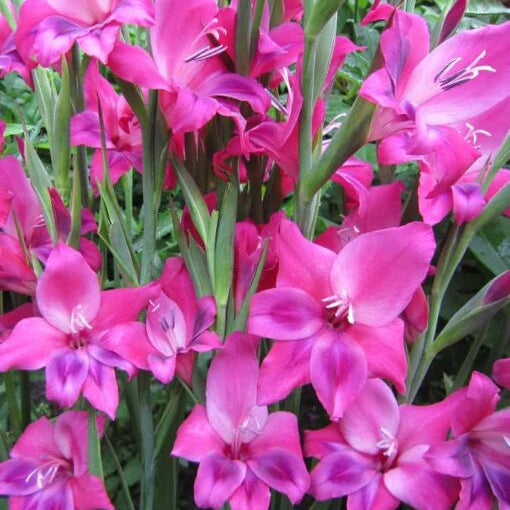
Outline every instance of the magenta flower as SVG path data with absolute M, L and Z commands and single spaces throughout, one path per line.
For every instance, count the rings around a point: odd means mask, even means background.
M 32 86 L 32 80 L 30 70 L 23 60 L 20 56 L 16 48 L 14 38 L 14 33 L 11 29 L 7 20 L 1 13 L 0 16 L 0 78 L 11 72 L 17 72 L 22 76 L 26 83 Z M 12 3 L 8 0 L 6 3 L 12 13 L 14 18 L 16 18 L 16 11 Z M 2 145 L 0 136 L 0 153 Z
M 360 90 L 361 96 L 379 105 L 372 125 L 371 138 L 375 140 L 381 139 L 378 150 L 379 161 L 386 164 L 401 163 L 411 160 L 421 161 L 422 179 L 428 180 L 424 198 L 431 199 L 443 193 L 458 181 L 479 156 L 478 141 L 491 135 L 479 117 L 509 97 L 509 91 L 503 84 L 510 80 L 510 65 L 507 59 L 510 23 L 460 33 L 447 40 L 429 54 L 429 34 L 425 21 L 417 16 L 396 10 L 392 18 L 391 27 L 381 35 L 381 50 L 384 63 L 382 68 L 370 75 Z M 456 219 L 460 222 L 473 217 L 480 209 L 480 193 L 473 188 L 460 188 L 454 191 L 453 200 L 461 201 Z M 498 116 L 498 120 L 506 132 L 509 123 Z M 426 219 L 433 214 L 422 208 Z
M 62 56 L 67 53 L 76 42 L 83 52 L 105 64 L 116 42 L 121 26 L 126 23 L 148 27 L 154 23 L 154 8 L 151 0 L 82 0 L 78 2 L 69 2 L 65 0 L 26 0 L 21 6 L 19 23 L 15 38 L 17 47 L 25 60 L 34 60 L 42 66 L 51 66 L 59 63 Z
M 269 509 L 270 493 L 269 487 L 286 494 L 293 503 L 299 502 L 308 488 L 309 478 L 302 457 L 296 417 L 287 411 L 268 414 L 267 407 L 258 406 L 256 402 L 258 367 L 257 357 L 253 346 L 254 338 L 235 332 L 227 339 L 225 348 L 216 355 L 210 367 L 207 380 L 206 406 L 197 405 L 189 416 L 179 428 L 172 454 L 200 464 L 195 482 L 195 502 L 200 508 L 211 507 L 218 510 L 227 500 L 233 510 L 265 510 Z
M 398 405 L 390 389 L 379 379 L 370 379 L 354 404 L 348 408 L 340 421 L 320 430 L 305 432 L 305 452 L 307 456 L 317 457 L 321 460 L 311 473 L 311 492 L 319 501 L 348 496 L 348 509 L 353 510 L 395 510 L 401 501 L 418 510 L 449 510 L 459 494 L 457 479 L 434 472 L 423 457 L 432 447 L 445 439 L 450 426 L 455 402 L 451 397 L 438 404 L 425 406 Z
M 86 412 L 78 411 L 71 411 L 61 414 L 53 423 L 44 416 L 27 427 L 10 452 L 10 459 L 0 463 L 0 495 L 9 496 L 9 510 L 46 509 L 64 510 L 80 509 L 93 509 L 110 510 L 114 508 L 109 499 L 102 480 L 88 471 L 88 444 L 87 440 L 88 416 Z M 97 417 L 97 427 L 101 434 L 104 420 Z
M 114 368 L 120 368 L 133 375 L 136 370 L 133 365 L 105 347 L 105 338 L 115 325 L 135 320 L 154 293 L 153 286 L 119 289 L 101 292 L 97 276 L 80 253 L 60 243 L 50 254 L 45 269 L 37 282 L 36 293 L 37 303 L 41 316 L 25 319 L 16 324 L 11 334 L 0 346 L 0 372 L 16 368 L 26 370 L 36 370 L 46 366 L 46 394 L 48 399 L 55 401 L 63 407 L 72 406 L 81 394 L 96 408 L 114 418 L 118 402 L 118 390 Z M 29 342 L 29 338 L 37 338 L 37 342 Z
M 97 181 L 103 182 L 103 169 L 99 112 L 99 100 L 103 117 L 106 142 L 106 152 L 108 159 L 110 178 L 114 184 L 127 172 L 133 167 L 142 172 L 142 136 L 139 122 L 123 96 L 117 94 L 111 84 L 99 74 L 97 62 L 91 62 L 85 75 L 84 82 L 84 91 L 86 106 L 86 110 L 73 116 L 71 120 L 71 144 L 76 145 L 85 145 L 96 149 L 91 161 L 90 176 L 92 186 L 97 190 Z
M 155 0 L 156 24 L 151 30 L 151 46 L 154 60 L 141 49 L 118 42 L 108 62 L 109 67 L 120 77 L 147 88 L 161 89 L 160 104 L 168 124 L 174 133 L 180 134 L 200 129 L 216 114 L 232 117 L 242 129 L 245 122 L 235 102 L 246 101 L 256 113 L 264 113 L 270 105 L 269 97 L 260 84 L 253 79 L 231 73 L 219 55 L 225 51 L 225 46 L 218 43 L 220 26 L 216 17 L 218 6 L 214 0 L 190 0 L 183 3 L 177 0 Z
M 130 362 L 138 368 L 151 371 L 158 380 L 165 384 L 171 381 L 175 373 L 191 385 L 191 379 L 195 353 L 204 352 L 223 347 L 221 340 L 217 334 L 207 330 L 215 322 L 216 306 L 213 296 L 207 296 L 197 299 L 191 279 L 181 258 L 168 258 L 160 282 L 162 290 L 149 301 L 145 325 L 139 322 L 122 324 L 116 327 L 106 339 L 106 347 Z
M 499 400 L 499 390 L 488 377 L 478 372 L 474 372 L 468 386 L 457 392 L 458 401 L 455 407 L 452 422 L 453 439 L 436 446 L 427 453 L 426 458 L 438 472 L 457 477 L 461 480 L 460 500 L 457 510 L 490 510 L 493 506 L 493 498 L 497 498 L 500 509 L 510 509 L 510 409 L 496 411 L 496 406 Z
M 322 404 L 333 419 L 338 419 L 362 389 L 368 375 L 389 378 L 401 393 L 405 391 L 406 359 L 403 341 L 403 322 L 398 318 L 425 277 L 435 248 L 434 238 L 430 227 L 419 223 L 362 234 L 348 244 L 337 254 L 305 239 L 294 224 L 288 221 L 282 223 L 278 243 L 279 269 L 276 288 L 257 293 L 252 299 L 248 329 L 250 333 L 278 340 L 263 361 L 259 385 L 259 403 L 272 403 L 288 395 L 293 388 L 311 381 Z

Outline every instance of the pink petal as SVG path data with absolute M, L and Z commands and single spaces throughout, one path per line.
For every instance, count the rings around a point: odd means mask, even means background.
M 118 40 L 108 58 L 108 66 L 115 75 L 126 81 L 151 89 L 164 89 L 168 87 L 167 83 L 158 70 L 152 58 L 146 51 L 139 47 L 135 46 L 131 46 Z
M 494 412 L 499 399 L 499 389 L 486 375 L 473 371 L 468 387 L 460 390 L 452 396 L 459 398 L 455 412 L 452 416 L 452 429 L 456 437 L 470 431 L 483 420 Z
M 501 504 L 500 508 L 503 508 L 503 505 L 510 505 L 510 468 L 506 465 L 501 464 L 494 462 L 490 459 L 484 458 L 481 464 L 493 492 L 496 497 Z
M 151 26 L 154 24 L 155 12 L 153 3 L 149 0 L 121 0 L 112 12 L 111 18 L 112 18 L 121 23 L 129 23 L 141 26 Z
M 74 350 L 68 349 L 56 354 L 49 359 L 46 368 L 46 395 L 49 400 L 55 401 L 62 407 L 68 407 L 74 405 L 82 389 L 85 379 L 87 378 L 89 366 L 89 359 L 86 353 L 82 349 Z
M 263 429 L 248 446 L 250 455 L 260 455 L 270 448 L 276 447 L 285 449 L 297 457 L 302 457 L 297 419 L 295 415 L 289 412 L 281 411 L 269 415 Z
M 345 442 L 343 437 L 340 432 L 338 423 L 332 423 L 322 429 L 316 430 L 304 430 L 304 447 L 305 457 L 313 457 L 321 459 L 326 456 L 337 451 L 339 444 L 344 444 Z
M 391 494 L 403 502 L 419 510 L 449 510 L 458 497 L 459 487 L 457 479 L 437 473 L 428 467 L 422 458 L 424 452 L 427 448 L 426 444 L 407 451 L 398 461 L 398 466 L 384 474 L 384 483 Z
M 286 494 L 293 504 L 300 501 L 308 489 L 310 482 L 308 473 L 303 460 L 301 456 L 297 456 L 282 448 L 276 447 L 266 449 L 265 453 L 260 453 L 250 457 L 247 462 L 249 467 L 259 479 L 271 487 L 278 491 Z
M 153 284 L 149 284 L 141 287 L 129 288 L 120 288 L 101 292 L 101 302 L 99 311 L 93 325 L 95 330 L 102 331 L 109 329 L 118 324 L 136 321 L 140 313 L 147 305 L 150 299 L 156 296 L 159 291 L 158 285 Z
M 96 148 L 101 148 L 101 137 L 99 117 L 96 112 L 88 110 L 74 115 L 71 119 L 71 145 L 83 145 Z M 107 136 L 106 143 L 106 148 L 113 148 L 114 146 Z
M 83 441 L 83 438 L 87 436 L 88 432 L 88 413 L 84 411 L 68 411 L 59 415 L 55 423 L 54 432 L 54 436 L 55 442 L 58 446 L 62 456 L 67 459 L 72 459 L 73 465 L 73 476 L 83 476 L 88 470 L 88 441 Z M 98 417 L 96 420 L 98 428 L 101 434 L 103 420 Z
M 131 379 L 136 373 L 136 369 L 132 363 L 110 350 L 103 348 L 100 344 L 89 343 L 87 347 L 87 354 L 99 363 L 111 367 L 120 369 L 126 372 Z
M 471 478 L 463 479 L 459 482 L 461 482 L 460 500 L 456 507 L 456 510 L 491 510 L 493 507 L 493 494 L 484 472 L 480 469 L 476 470 Z M 504 507 L 500 510 L 506 510 Z
M 88 376 L 83 386 L 83 394 L 93 407 L 105 413 L 114 421 L 118 403 L 118 387 L 114 369 L 101 364 L 91 358 Z
M 60 457 L 61 453 L 54 439 L 54 426 L 50 420 L 45 417 L 41 417 L 28 425 L 22 434 L 16 442 L 10 453 L 12 458 L 33 458 L 39 460 L 41 457 L 48 456 L 57 458 Z
M 78 44 L 84 53 L 92 57 L 97 59 L 106 66 L 109 57 L 116 43 L 121 26 L 116 23 L 109 23 L 89 31 L 84 35 L 78 37 Z
M 22 320 L 17 324 L 8 338 L 4 342 L 0 343 L 0 371 L 6 371 L 12 368 L 27 370 L 36 370 L 45 366 L 54 352 L 67 346 L 67 338 L 62 332 L 50 325 L 42 318 L 35 317 Z M 37 342 L 31 342 L 26 339 L 37 337 Z
M 363 456 L 347 447 L 342 448 L 324 457 L 314 469 L 311 475 L 311 492 L 317 500 L 323 501 L 348 495 L 360 489 L 369 483 L 377 474 L 376 465 L 368 458 Z
M 384 436 L 395 437 L 399 426 L 400 414 L 397 402 L 389 387 L 379 379 L 371 379 L 366 382 L 365 387 L 354 403 L 348 408 L 339 424 L 339 428 L 343 436 L 349 445 L 357 451 L 376 456 L 380 451 L 378 444 Z
M 260 374 L 258 384 L 258 390 L 257 403 L 267 405 L 282 400 L 291 393 L 293 389 L 301 386 L 310 382 L 309 368 L 310 362 L 310 354 L 314 341 L 306 338 L 305 340 L 292 342 L 278 342 L 274 343 L 268 354 L 264 359 L 260 369 Z
M 349 243 L 337 256 L 331 272 L 331 286 L 337 296 L 346 298 L 352 308 L 353 322 L 375 327 L 385 325 L 398 316 L 408 304 L 416 290 L 426 276 L 435 248 L 434 236 L 431 228 L 424 224 L 415 222 L 402 227 L 386 229 L 361 235 Z
M 49 257 L 45 269 L 39 279 L 36 291 L 36 296 L 40 312 L 49 323 L 61 331 L 68 334 L 90 327 L 90 323 L 95 319 L 98 313 L 101 299 L 99 283 L 97 277 L 80 253 L 65 245 L 59 244 L 54 248 Z
M 363 351 L 348 335 L 334 331 L 329 331 L 320 335 L 315 341 L 311 350 L 310 367 L 311 381 L 319 399 L 333 421 L 337 420 L 342 417 L 345 411 L 355 400 L 359 395 L 366 381 L 367 373 L 366 361 Z
M 217 353 L 209 369 L 206 390 L 207 414 L 211 425 L 227 444 L 233 444 L 235 435 L 248 417 L 258 415 L 257 426 L 262 427 L 267 416 L 267 409 L 256 405 L 257 383 L 259 370 L 258 361 L 250 337 L 241 333 L 234 333 L 226 341 L 225 348 Z
M 115 2 L 111 0 L 84 0 L 77 5 L 68 3 L 64 0 L 46 0 L 49 5 L 62 16 L 73 19 L 78 20 L 84 24 L 92 25 L 105 19 L 110 12 L 112 7 Z
M 278 287 L 298 287 L 320 300 L 331 295 L 330 288 L 330 271 L 335 259 L 334 253 L 305 239 L 295 224 L 287 220 L 282 222 L 280 228 L 280 235 L 278 239 L 278 254 L 279 258 Z
M 57 15 L 48 17 L 38 24 L 34 41 L 33 50 L 39 63 L 43 66 L 48 67 L 58 63 L 62 55 L 66 54 L 71 48 L 73 44 L 80 35 L 86 33 L 86 29 L 73 21 Z
M 180 426 L 177 432 L 177 436 L 171 453 L 175 456 L 181 457 L 194 462 L 200 462 L 206 454 L 213 451 L 220 452 L 224 451 L 225 445 L 223 441 L 220 437 L 213 429 L 209 423 L 205 407 L 201 405 L 196 405 L 193 409 L 191 413 Z
M 158 354 L 152 353 L 149 354 L 147 359 L 150 370 L 159 381 L 164 384 L 168 384 L 173 378 L 175 373 L 176 367 L 176 362 L 178 355 L 173 355 L 166 357 Z
M 270 504 L 271 494 L 268 486 L 254 475 L 250 469 L 247 469 L 245 478 L 243 482 L 236 490 L 231 497 L 229 501 L 230 508 L 233 510 L 267 510 Z
M 460 478 L 468 478 L 472 476 L 478 468 L 470 451 L 469 442 L 469 435 L 466 434 L 457 439 L 441 443 L 429 450 L 425 455 L 426 460 L 434 470 L 440 473 Z
M 128 322 L 116 325 L 105 334 L 101 339 L 101 344 L 104 348 L 116 353 L 122 358 L 128 361 L 139 369 L 148 370 L 149 366 L 147 360 L 148 355 L 155 352 L 147 337 L 144 324 L 139 322 Z
M 445 440 L 453 419 L 457 414 L 458 396 L 454 393 L 437 404 L 418 406 L 405 404 L 400 406 L 400 423 L 397 435 L 399 446 L 402 450 L 418 445 L 426 444 L 432 446 Z
M 368 372 L 370 377 L 379 377 L 388 379 L 393 383 L 400 394 L 404 394 L 406 390 L 407 360 L 403 337 L 404 327 L 403 321 L 397 318 L 386 325 L 377 328 L 369 327 L 359 324 L 355 324 L 348 329 L 348 334 L 357 342 L 364 352 L 367 362 Z
M 493 367 L 493 376 L 496 382 L 500 385 L 506 388 L 510 388 L 510 357 L 505 359 L 501 359 L 496 361 Z
M 279 287 L 259 292 L 253 296 L 250 303 L 250 313 L 248 323 L 248 331 L 259 336 L 283 340 L 298 340 L 307 338 L 317 333 L 325 323 L 325 308 L 323 304 L 307 292 L 298 288 L 284 287 Z
M 220 453 L 213 451 L 207 454 L 201 461 L 198 469 L 194 487 L 195 501 L 198 506 L 203 508 L 210 507 L 214 509 L 219 509 L 232 495 L 237 488 L 241 485 L 246 473 L 246 466 L 243 462 L 236 460 L 231 460 Z
M 84 510 L 94 510 L 98 509 L 113 510 L 114 508 L 109 498 L 102 480 L 96 476 L 90 474 L 86 474 L 78 478 L 73 478 L 70 484 L 72 489 L 74 502 L 77 509 Z
M 36 473 L 41 463 L 34 459 L 17 458 L 5 461 L 0 464 L 0 494 L 8 496 L 25 496 L 33 494 L 40 490 L 37 479 Z
M 452 186 L 453 207 L 455 222 L 459 225 L 474 219 L 480 215 L 485 205 L 485 201 L 482 195 L 481 190 L 479 185 L 475 183 L 463 183 Z
M 453 120 L 460 121 L 473 117 L 488 109 L 508 96 L 508 92 L 504 85 L 510 75 L 510 65 L 507 58 L 509 26 L 505 24 L 499 25 L 488 25 L 479 30 L 465 30 L 442 43 L 416 66 L 406 86 L 405 96 L 413 104 L 420 104 L 420 113 L 428 124 L 447 124 Z M 441 78 L 449 78 L 479 58 L 478 66 L 491 66 L 496 71 L 481 70 L 476 78 L 464 82 L 460 85 L 444 90 L 440 87 L 439 80 L 433 82 L 434 78 L 446 65 L 459 57 L 462 59 Z M 491 94 L 485 94 L 488 89 Z M 498 42 L 505 41 L 504 45 Z M 473 101 L 474 96 L 477 100 Z
M 378 474 L 366 485 L 359 490 L 349 495 L 348 500 L 348 510 L 364 510 L 368 508 L 371 510 L 396 510 L 400 503 L 385 487 L 382 476 Z
M 223 347 L 220 337 L 214 332 L 209 331 L 205 331 L 202 333 L 192 341 L 190 348 L 197 352 L 207 352 L 214 349 L 219 349 Z

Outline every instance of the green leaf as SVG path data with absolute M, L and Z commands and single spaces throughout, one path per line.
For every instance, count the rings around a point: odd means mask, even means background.
M 305 25 L 305 34 L 308 36 L 314 37 L 318 35 L 331 18 L 336 14 L 343 4 L 345 0 L 316 0 L 312 7 L 311 14 L 307 18 Z
M 510 227 L 510 219 L 506 217 L 500 216 L 493 220 L 478 232 L 474 237 L 469 248 L 481 263 L 495 275 L 497 275 L 510 268 L 510 239 L 508 235 Z
M 102 479 L 104 478 L 103 473 L 101 455 L 100 441 L 97 426 L 96 412 L 90 409 L 88 416 L 88 464 L 90 473 L 95 475 Z
M 207 206 L 199 189 L 192 177 L 179 159 L 174 156 L 170 156 L 171 162 L 176 173 L 184 195 L 185 200 L 189 208 L 192 220 L 202 240 L 206 243 L 208 234 L 210 218 Z
M 69 69 L 65 58 L 62 58 L 62 73 L 61 88 L 58 96 L 55 102 L 52 123 L 49 127 L 52 131 L 52 142 L 50 146 L 52 164 L 57 188 L 63 197 L 67 197 L 69 186 L 70 136 L 71 100 Z
M 214 292 L 217 304 L 223 306 L 227 305 L 228 299 L 233 277 L 234 251 L 233 252 L 235 226 L 237 213 L 238 185 L 236 179 L 228 184 L 222 198 L 221 208 L 219 216 L 214 248 Z
M 493 279 L 488 283 L 459 310 L 454 314 L 433 343 L 431 349 L 436 354 L 474 331 L 481 326 L 503 307 L 510 303 L 510 270 Z
M 51 186 L 51 180 L 44 166 L 32 144 L 27 131 L 25 127 L 25 147 L 27 168 L 27 172 L 41 207 L 44 219 L 53 243 L 57 243 L 57 235 L 55 222 L 49 190 Z

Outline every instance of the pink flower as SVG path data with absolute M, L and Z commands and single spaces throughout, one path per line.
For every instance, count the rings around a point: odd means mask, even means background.
M 435 247 L 434 237 L 430 227 L 419 223 L 362 234 L 350 242 L 337 254 L 305 239 L 293 223 L 286 221 L 281 224 L 278 242 L 279 268 L 276 288 L 259 292 L 252 298 L 248 329 L 251 333 L 277 340 L 263 362 L 259 384 L 259 403 L 272 403 L 288 395 L 293 388 L 311 382 L 322 404 L 334 420 L 340 418 L 347 407 L 356 399 L 366 380 L 367 375 L 390 378 L 400 392 L 404 391 L 407 364 L 403 341 L 403 323 L 398 317 L 405 308 L 426 275 Z
M 458 496 L 458 484 L 455 479 L 435 472 L 424 459 L 424 455 L 435 445 L 445 439 L 451 422 L 454 405 L 451 398 L 437 404 L 425 406 L 398 405 L 390 389 L 380 379 L 370 379 L 354 404 L 346 410 L 343 418 L 338 422 L 318 431 L 307 431 L 305 437 L 305 452 L 307 456 L 317 457 L 321 460 L 311 473 L 311 493 L 320 501 L 348 495 L 348 509 L 353 510 L 395 510 L 401 501 L 418 510 L 449 510 Z
M 139 122 L 123 96 L 117 94 L 111 84 L 99 74 L 98 63 L 94 61 L 89 64 L 84 80 L 84 90 L 86 110 L 73 116 L 71 120 L 71 144 L 76 145 L 85 145 L 96 149 L 92 158 L 90 173 L 91 184 L 97 190 L 97 181 L 103 182 L 103 169 L 99 112 L 99 101 L 103 117 L 110 178 L 114 184 L 132 167 L 142 172 L 142 135 Z
M 114 325 L 134 321 L 156 290 L 151 286 L 136 288 L 117 289 L 101 292 L 97 277 L 80 253 L 60 243 L 50 254 L 45 269 L 37 282 L 36 293 L 37 303 L 41 316 L 24 319 L 17 323 L 11 334 L 0 346 L 0 372 L 16 368 L 26 370 L 36 370 L 46 366 L 46 397 L 64 407 L 73 405 L 82 393 L 91 404 L 114 419 L 118 401 L 118 390 L 114 368 L 120 368 L 132 375 L 137 371 L 133 365 L 105 347 L 105 342 Z M 37 338 L 37 342 L 30 342 L 29 338 Z
M 26 0 L 21 6 L 19 23 L 16 35 L 16 45 L 25 60 L 34 60 L 43 66 L 51 66 L 59 63 L 62 56 L 67 53 L 76 42 L 83 52 L 99 60 L 105 64 L 116 42 L 121 26 L 126 23 L 142 26 L 151 26 L 154 22 L 154 8 L 150 0 L 82 0 L 78 2 L 70 2 L 66 0 Z
M 169 126 L 174 134 L 196 131 L 202 127 L 217 114 L 233 118 L 242 129 L 245 122 L 236 101 L 246 101 L 256 113 L 264 113 L 270 105 L 269 97 L 258 82 L 250 78 L 238 75 L 230 71 L 219 56 L 226 48 L 218 42 L 220 28 L 216 16 L 219 8 L 214 0 L 190 0 L 183 3 L 177 0 L 155 0 L 156 24 L 151 30 L 151 46 L 154 60 L 141 49 L 118 42 L 108 62 L 109 67 L 120 77 L 144 87 L 161 90 L 160 105 Z
M 509 41 L 510 23 L 462 32 L 445 41 L 429 54 L 429 34 L 425 21 L 420 17 L 398 10 L 393 13 L 391 25 L 381 36 L 381 48 L 383 67 L 369 76 L 360 90 L 361 96 L 379 105 L 372 125 L 371 140 L 381 140 L 378 149 L 379 162 L 386 164 L 396 164 L 419 159 L 421 168 L 421 211 L 428 222 L 435 223 L 440 220 L 439 212 L 429 211 L 424 199 L 435 199 L 448 191 L 445 200 L 453 201 L 457 222 L 464 222 L 476 216 L 484 205 L 481 195 L 474 183 L 468 186 L 454 186 L 480 155 L 478 141 L 492 135 L 484 125 L 483 116 L 495 106 L 509 99 L 508 89 L 502 84 L 510 80 L 510 65 L 506 56 L 510 47 L 500 41 Z M 496 122 L 506 134 L 509 126 L 506 118 L 498 117 Z
M 267 407 L 257 405 L 256 401 L 258 370 L 258 363 L 253 344 L 254 338 L 235 332 L 227 339 L 224 350 L 220 351 L 213 360 L 208 373 L 205 406 L 197 405 L 189 416 L 179 428 L 172 454 L 199 463 L 195 484 L 195 500 L 198 507 L 219 509 L 227 500 L 233 510 L 265 510 L 269 508 L 270 494 L 269 487 L 286 494 L 293 503 L 299 502 L 308 488 L 309 478 L 302 457 L 296 417 L 287 411 L 268 414 Z
M 493 496 L 497 499 L 501 509 L 510 508 L 510 409 L 496 411 L 496 406 L 499 400 L 499 390 L 488 377 L 478 372 L 473 372 L 469 385 L 457 392 L 458 403 L 455 407 L 452 422 L 453 440 L 439 444 L 427 453 L 427 459 L 438 472 L 457 477 L 461 480 L 460 500 L 457 510 L 490 510 L 493 506 Z
M 117 326 L 106 340 L 107 347 L 140 369 L 150 370 L 159 381 L 166 385 L 172 380 L 175 374 L 191 384 L 192 373 L 195 353 L 204 352 L 224 347 L 216 333 L 208 331 L 209 327 L 215 323 L 216 305 L 212 296 L 205 296 L 197 299 L 191 279 L 181 258 L 168 258 L 160 282 L 162 290 L 149 301 L 145 326 L 142 322 L 128 323 Z
M 96 509 L 109 510 L 114 508 L 105 490 L 103 482 L 96 476 L 89 473 L 88 466 L 88 444 L 87 440 L 88 416 L 86 412 L 78 411 L 71 411 L 61 414 L 53 423 L 44 416 L 27 427 L 10 452 L 10 459 L 0 463 L 0 495 L 9 496 L 9 508 L 13 510 L 22 510 L 30 508 L 53 509 Z M 102 435 L 103 420 L 97 417 L 97 427 Z
M 0 13 L 0 78 L 11 72 L 17 72 L 22 76 L 26 83 L 32 86 L 32 80 L 29 67 L 28 67 L 20 56 L 16 48 L 14 38 L 14 34 L 6 18 Z M 9 0 L 6 3 L 14 18 L 16 19 L 16 11 L 11 1 Z M 0 153 L 1 151 L 2 143 L 0 138 Z

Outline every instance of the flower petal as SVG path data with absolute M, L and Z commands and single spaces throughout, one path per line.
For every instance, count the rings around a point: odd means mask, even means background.
M 295 455 L 287 450 L 277 447 L 267 448 L 264 453 L 260 453 L 250 457 L 247 463 L 256 476 L 271 487 L 286 494 L 293 504 L 300 501 L 308 489 L 310 483 L 309 476 L 302 457 Z
M 212 451 L 207 454 L 201 461 L 198 469 L 194 487 L 195 501 L 198 506 L 204 508 L 211 507 L 218 510 L 232 495 L 237 488 L 241 485 L 246 473 L 246 466 L 243 462 L 236 460 L 231 460 L 218 452 Z
M 70 484 L 72 489 L 74 504 L 81 510 L 95 510 L 99 508 L 106 510 L 113 510 L 114 507 L 109 498 L 102 480 L 97 476 L 90 474 L 82 475 L 84 476 L 72 478 Z
M 81 349 L 75 350 L 68 349 L 57 353 L 48 361 L 46 368 L 46 395 L 49 400 L 55 401 L 62 407 L 68 407 L 74 405 L 81 391 L 89 370 L 89 358 L 85 352 Z
M 310 364 L 310 355 L 314 340 L 306 339 L 300 341 L 278 342 L 274 343 L 268 354 L 264 359 L 260 369 L 258 388 L 257 402 L 261 405 L 265 405 L 273 403 L 283 399 L 289 395 L 294 389 L 310 382 L 309 368 Z
M 213 451 L 222 452 L 225 446 L 224 442 L 214 430 L 209 423 L 205 407 L 201 405 L 196 405 L 190 414 L 180 426 L 177 432 L 177 436 L 171 453 L 175 456 L 181 457 L 194 462 L 200 462 L 205 455 Z
M 61 331 L 48 324 L 44 319 L 37 317 L 32 318 L 23 319 L 16 325 L 8 338 L 0 344 L 0 371 L 6 371 L 12 368 L 27 370 L 36 370 L 45 366 L 55 351 L 67 347 L 67 338 Z M 27 340 L 37 338 L 35 342 Z
M 376 465 L 368 458 L 347 447 L 343 447 L 335 452 L 325 456 L 313 470 L 311 476 L 311 492 L 315 498 L 321 501 L 341 497 L 352 493 L 360 489 L 371 481 L 377 474 Z
M 431 228 L 424 224 L 414 222 L 401 227 L 381 230 L 363 234 L 347 244 L 337 257 L 331 272 L 331 285 L 336 295 L 347 299 L 353 311 L 353 322 L 375 327 L 385 325 L 398 316 L 407 305 L 427 274 L 435 248 L 434 234 Z
M 359 395 L 366 381 L 367 373 L 366 361 L 363 351 L 348 335 L 334 331 L 329 331 L 320 335 L 315 341 L 311 351 L 310 366 L 311 381 L 319 399 L 333 421 L 337 420 L 342 417 L 345 411 L 355 400 Z
M 114 421 L 119 398 L 118 391 L 118 387 L 114 369 L 103 365 L 90 358 L 89 374 L 83 386 L 83 395 L 90 403 L 95 408 L 106 413 Z
M 250 314 L 248 322 L 248 331 L 259 336 L 283 340 L 300 340 L 311 336 L 318 332 L 325 322 L 325 308 L 321 302 L 307 292 L 298 288 L 280 287 L 262 291 L 253 296 L 250 303 Z
M 49 256 L 45 269 L 39 279 L 36 291 L 37 303 L 42 316 L 52 325 L 64 333 L 75 333 L 86 327 L 90 327 L 90 323 L 96 318 L 99 310 L 101 299 L 99 283 L 96 275 L 79 252 L 63 244 L 58 244 Z
M 400 414 L 397 402 L 390 388 L 381 379 L 371 379 L 366 382 L 365 387 L 354 403 L 348 408 L 339 424 L 339 428 L 345 439 L 350 446 L 360 452 L 373 455 L 379 454 L 380 450 L 377 445 L 383 437 L 383 433 L 390 437 L 395 437 L 399 426 Z
M 240 333 L 234 333 L 226 341 L 225 348 L 217 353 L 211 364 L 207 378 L 206 393 L 207 411 L 208 419 L 212 426 L 227 444 L 232 444 L 235 435 L 248 416 L 258 415 L 258 426 L 262 427 L 265 422 L 264 414 L 267 417 L 267 409 L 256 406 L 257 384 L 259 369 L 258 362 L 253 345 L 253 339 L 247 335 Z

